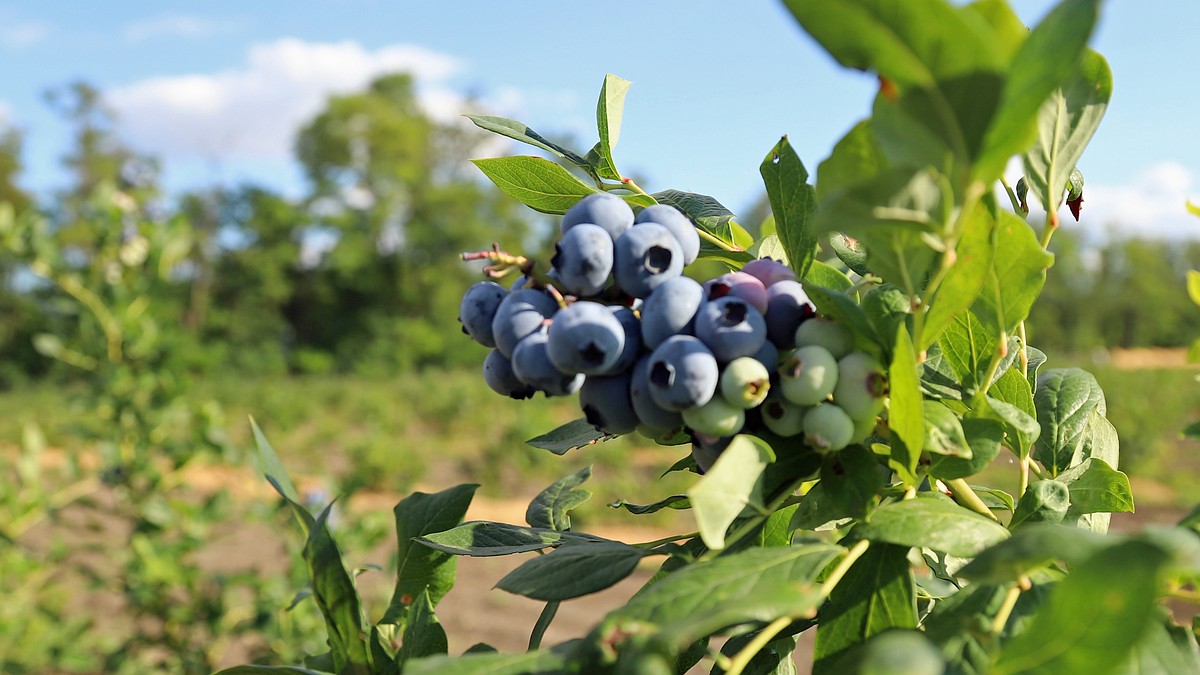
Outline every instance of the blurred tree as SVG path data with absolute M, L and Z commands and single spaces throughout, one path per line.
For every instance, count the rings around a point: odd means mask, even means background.
M 445 336 L 456 330 L 457 304 L 470 269 L 454 262 L 462 251 L 483 248 L 492 242 L 526 243 L 530 222 L 515 203 L 477 180 L 466 159 L 483 135 L 464 126 L 440 124 L 421 111 L 410 76 L 401 74 L 377 78 L 364 92 L 331 98 L 324 110 L 298 133 L 296 152 L 310 182 L 309 212 L 322 235 L 335 240 L 330 249 L 305 269 L 288 313 L 299 346 L 333 354 L 342 368 L 354 363 L 395 368 L 458 361 L 463 350 L 447 349 Z M 311 231 L 304 241 L 306 245 L 318 240 Z

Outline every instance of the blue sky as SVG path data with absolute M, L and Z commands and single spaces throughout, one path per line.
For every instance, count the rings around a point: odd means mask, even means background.
M 290 156 L 290 139 L 297 126 L 316 112 L 327 95 L 359 89 L 374 76 L 398 68 L 415 72 L 428 111 L 447 120 L 456 119 L 468 94 L 487 109 L 477 111 L 516 117 L 542 132 L 575 134 L 584 150 L 594 142 L 594 107 L 599 85 L 608 71 L 632 81 L 616 160 L 624 172 L 643 176 L 647 189 L 679 188 L 713 195 L 735 211 L 744 210 L 761 190 L 757 167 L 766 151 L 785 133 L 812 171 L 840 135 L 867 111 L 875 86 L 871 78 L 838 68 L 804 35 L 777 1 L 660 0 L 642 3 L 522 2 L 407 0 L 399 3 L 355 0 L 175 3 L 124 1 L 89 3 L 46 1 L 0 4 L 0 125 L 12 124 L 26 131 L 25 186 L 47 193 L 65 180 L 57 160 L 65 150 L 67 131 L 41 99 L 44 89 L 83 78 L 102 89 L 120 115 L 122 135 L 135 147 L 163 158 L 170 190 L 252 181 L 297 195 L 304 184 Z M 1200 233 L 1200 221 L 1183 213 L 1183 199 L 1200 199 L 1200 81 L 1200 3 L 1190 0 L 1108 1 L 1093 45 L 1107 56 L 1114 70 L 1115 94 L 1107 116 L 1081 165 L 1087 179 L 1084 225 L 1094 231 L 1126 231 L 1171 236 Z M 1036 21 L 1052 4 L 1043 0 L 1022 0 L 1013 4 L 1028 24 Z

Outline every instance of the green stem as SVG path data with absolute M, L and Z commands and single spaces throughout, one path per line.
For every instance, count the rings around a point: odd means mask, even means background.
M 675 535 L 656 540 L 641 543 L 633 544 L 634 547 L 652 549 L 664 544 L 687 539 L 691 539 L 699 536 L 699 532 L 692 532 L 688 533 Z
M 797 618 L 789 614 L 776 619 L 758 632 L 753 639 L 734 656 L 724 668 L 726 675 L 739 675 L 760 651 Z M 869 540 L 860 540 L 848 550 L 823 583 L 819 600 L 826 599 L 856 561 L 865 553 L 869 546 Z
M 722 240 L 702 228 L 697 227 L 696 230 L 701 239 L 703 239 L 711 243 L 721 249 L 730 252 L 742 252 L 743 249 Z
M 1056 212 L 1048 209 L 1043 229 L 1041 241 L 1041 245 L 1043 249 L 1048 249 L 1052 236 L 1059 226 L 1058 218 Z
M 94 492 L 100 488 L 100 481 L 97 477 L 93 476 L 78 481 L 65 487 L 47 498 L 44 503 L 37 509 L 27 512 L 22 516 L 11 521 L 4 531 L 5 537 L 11 540 L 15 540 L 22 536 L 26 531 L 54 512 Z
M 1021 207 L 1020 202 L 1016 195 L 1014 190 L 1005 177 L 1002 174 L 1000 181 L 1006 192 L 1010 200 L 1011 205 L 1015 213 L 1026 216 L 1026 211 Z
M 1018 498 L 1024 495 L 1028 488 L 1030 475 L 1030 462 L 1029 458 L 1024 458 L 1019 463 L 1019 485 Z
M 956 502 L 965 507 L 998 522 L 998 518 L 986 505 L 978 495 L 964 479 L 958 478 L 943 481 L 952 494 Z
M 992 623 L 992 633 L 997 634 L 1002 632 L 1019 598 L 1021 589 L 1019 584 L 1013 584 L 1007 593 Z
M 620 179 L 623 185 L 636 194 L 649 196 L 649 194 L 630 178 L 625 178 Z
M 560 601 L 548 601 L 544 607 L 532 631 L 528 645 L 528 651 L 534 651 L 539 648 L 545 633 L 555 616 L 560 605 Z
M 916 312 L 913 319 L 913 340 L 916 347 L 920 352 L 920 361 L 924 361 L 923 334 L 926 314 L 934 300 L 937 292 L 957 262 L 956 248 L 965 226 L 965 221 L 975 209 L 985 190 L 983 183 L 975 182 L 969 188 L 963 202 L 949 236 L 945 239 L 945 248 L 938 270 L 926 285 L 919 298 L 919 306 L 915 308 Z M 906 278 L 908 270 L 902 270 Z M 899 260 L 903 263 L 902 255 Z M 906 283 L 911 283 L 905 278 Z
M 759 631 L 752 640 L 735 655 L 729 662 L 725 670 L 726 675 L 740 675 L 754 657 L 760 651 L 784 629 L 794 621 L 791 616 L 783 616 L 778 618 L 770 624 Z

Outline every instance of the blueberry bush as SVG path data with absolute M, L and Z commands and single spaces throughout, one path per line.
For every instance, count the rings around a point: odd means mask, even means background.
M 1083 202 L 1083 175 L 1076 167 L 1109 102 L 1113 78 L 1104 58 L 1087 47 L 1099 11 L 1097 0 L 1064 0 L 1028 30 L 1003 0 L 954 5 L 942 0 L 785 0 L 801 27 L 841 65 L 877 74 L 880 87 L 868 117 L 856 122 L 811 176 L 784 136 L 760 164 L 772 212 L 757 241 L 712 197 L 669 189 L 649 193 L 617 170 L 614 154 L 629 82 L 607 75 L 597 106 L 598 143 L 585 153 L 560 146 L 515 120 L 473 115 L 477 126 L 538 148 L 553 159 L 523 155 L 474 161 L 505 194 L 540 212 L 561 215 L 561 235 L 549 265 L 496 246 L 463 257 L 484 262 L 485 280 L 463 290 L 462 331 L 488 349 L 482 380 L 502 396 L 578 396 L 582 418 L 529 441 L 553 454 L 579 452 L 619 434 L 640 433 L 679 452 L 670 470 L 697 474 L 689 490 L 644 504 L 614 503 L 634 516 L 666 509 L 691 510 L 695 530 L 634 545 L 575 530 L 569 512 L 590 497 L 587 468 L 551 484 L 529 504 L 525 523 L 462 522 L 477 485 L 411 495 L 395 506 L 398 557 L 394 594 L 384 616 L 369 622 L 328 525 L 329 508 L 316 515 L 303 508 L 276 454 L 256 427 L 264 474 L 291 507 L 302 532 L 313 597 L 326 620 L 329 650 L 296 665 L 245 665 L 223 673 L 679 673 L 700 667 L 715 673 L 790 673 L 799 634 L 815 630 L 811 669 L 817 673 L 1200 673 L 1195 609 L 1200 599 L 1200 509 L 1173 526 L 1109 535 L 1109 513 L 1133 511 L 1133 497 L 1100 385 L 1083 369 L 1058 368 L 1030 342 L 1025 323 L 1054 259 L 1049 249 L 1064 202 L 1077 218 Z M 539 552 L 497 583 L 500 590 L 546 602 L 524 653 L 500 653 L 484 643 L 452 656 L 434 609 L 453 583 L 456 556 L 493 556 Z M 600 618 L 586 635 L 548 647 L 541 640 L 561 603 L 606 589 L 649 562 L 659 570 L 625 605 Z M 982 470 L 1011 455 L 1017 488 L 1012 492 L 979 484 Z M 695 280 L 696 260 L 719 262 L 728 272 Z M 1003 170 L 1017 156 L 1025 177 L 1009 186 Z

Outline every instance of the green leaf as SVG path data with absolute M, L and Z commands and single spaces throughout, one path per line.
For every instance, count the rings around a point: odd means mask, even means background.
M 622 499 L 609 504 L 609 508 L 623 508 L 633 514 L 640 515 L 654 513 L 665 508 L 680 510 L 691 509 L 691 504 L 686 494 L 680 494 L 670 496 L 652 504 L 642 505 L 631 504 Z
M 814 260 L 803 280 L 807 289 L 811 284 L 839 292 L 846 292 L 854 286 L 854 282 L 845 274 L 839 270 L 819 260 Z
M 603 541 L 602 538 L 582 533 L 557 531 L 484 521 L 471 521 L 454 528 L 416 538 L 417 542 L 434 549 L 455 555 L 482 557 L 494 556 L 535 551 L 558 546 L 568 541 Z
M 804 541 L 788 547 L 752 548 L 702 562 L 693 563 L 666 576 L 631 599 L 625 606 L 610 613 L 595 632 L 598 639 L 612 638 L 622 632 L 622 628 L 647 624 L 659 627 L 659 637 L 677 649 L 684 649 L 696 640 L 728 626 L 751 622 L 767 623 L 781 616 L 801 616 L 814 613 L 821 599 L 820 586 L 814 582 L 828 564 L 844 549 L 838 546 L 820 542 Z
M 884 479 L 874 453 L 861 446 L 853 445 L 824 458 L 821 469 L 821 493 L 833 508 L 836 515 L 858 518 L 865 517 L 870 507 L 875 506 L 877 492 L 884 487 Z
M 969 563 L 958 572 L 959 576 L 983 584 L 1001 584 L 1016 581 L 1053 561 L 1060 560 L 1072 565 L 1079 564 L 1110 543 L 1104 536 L 1070 526 L 1042 522 L 1029 524 L 1015 531 L 1010 539 L 1001 542 L 980 553 Z
M 1000 345 L 995 334 L 991 333 L 973 313 L 967 311 L 961 313 L 952 320 L 938 342 L 940 353 L 957 377 L 962 386 L 965 395 L 973 395 L 982 385 L 991 361 Z
M 1045 606 L 1033 619 L 1028 629 L 1005 643 L 993 670 L 993 675 L 1006 675 L 1010 673 L 1101 673 L 1111 671 L 1126 659 L 1135 645 L 1154 619 L 1159 569 L 1166 557 L 1157 547 L 1137 541 L 1126 541 L 1102 550 L 1075 568 L 1070 575 L 1053 589 Z
M 1105 404 L 1103 391 L 1093 375 L 1078 368 L 1048 370 L 1039 377 L 1038 386 L 1034 396 L 1041 432 L 1034 450 L 1034 457 L 1054 476 L 1082 462 L 1085 431 L 1092 412 L 1098 410 L 1103 414 Z
M 413 660 L 405 664 L 404 675 L 523 675 L 573 672 L 569 665 L 569 656 L 575 643 L 569 642 L 551 649 L 518 653 L 475 652 L 457 656 L 436 656 Z
M 567 423 L 549 432 L 526 441 L 531 446 L 547 450 L 557 455 L 563 455 L 570 451 L 612 439 L 616 437 L 597 430 L 595 426 L 584 418 L 580 418 Z
M 772 149 L 760 165 L 760 170 L 775 219 L 777 234 L 782 242 L 791 266 L 801 279 L 806 275 L 817 249 L 817 233 L 809 226 L 809 220 L 816 209 L 816 190 L 807 183 L 808 173 L 785 136 Z
M 710 549 L 719 550 L 725 547 L 725 535 L 728 528 L 747 506 L 762 508 L 762 475 L 767 465 L 775 459 L 770 447 L 760 439 L 745 435 L 739 435 L 733 439 L 707 473 L 687 491 L 702 539 Z
M 790 546 L 794 533 L 791 523 L 799 507 L 799 503 L 777 509 L 771 514 L 762 525 L 757 541 L 757 546 L 763 547 L 784 546 Z
M 1112 92 L 1112 73 L 1105 59 L 1097 53 L 1087 49 L 1078 63 L 1078 69 L 1065 84 L 1042 104 L 1037 116 L 1037 142 L 1023 157 L 1026 176 L 1032 192 L 1050 213 L 1054 213 L 1061 204 L 1071 174 L 1104 115 Z M 1085 0 L 1077 0 L 1070 4 L 1075 7 L 1095 4 Z
M 524 563 L 497 582 L 497 588 L 519 595 L 545 601 L 561 601 L 597 592 L 610 587 L 632 573 L 641 559 L 650 553 L 646 550 L 611 541 L 579 541 L 567 543 L 545 555 L 538 556 Z
M 447 634 L 434 613 L 434 604 L 426 590 L 421 593 L 412 608 L 408 623 L 403 635 L 403 642 L 397 654 L 397 660 L 402 663 L 412 659 L 448 653 Z
M 308 537 L 314 525 L 314 519 L 310 512 L 301 504 L 298 494 L 279 457 L 253 418 L 251 417 L 250 422 L 258 452 L 259 468 L 261 473 L 272 486 L 288 503 L 305 536 Z
M 698 228 L 711 235 L 725 244 L 726 248 L 718 247 L 708 240 L 702 239 L 701 245 L 700 258 L 722 261 L 736 270 L 755 257 L 743 249 L 751 245 L 752 239 L 740 226 L 733 222 L 734 214 L 716 200 L 709 196 L 675 190 L 665 190 L 651 195 L 658 203 L 674 206 L 690 218 Z
M 872 513 L 869 521 L 857 527 L 854 532 L 861 538 L 913 547 L 929 548 L 962 557 L 974 556 L 987 547 L 1009 537 L 1008 531 L 997 522 L 959 506 L 953 502 L 936 499 L 909 499 L 881 506 Z
M 943 2 L 897 3 L 886 0 L 844 0 L 835 4 L 818 0 L 785 0 L 786 5 L 807 32 L 843 66 L 854 69 L 875 71 L 901 87 L 912 85 L 929 87 L 953 77 L 984 70 L 999 71 L 1001 63 L 999 47 L 993 35 L 979 22 L 969 20 L 963 11 Z
M 454 584 L 456 562 L 450 555 L 418 544 L 413 539 L 453 528 L 461 523 L 478 487 L 467 483 L 435 494 L 416 492 L 403 499 L 393 508 L 398 546 L 398 557 L 395 589 L 382 623 L 405 624 L 413 603 L 423 592 L 427 593 L 431 607 L 436 605 Z
M 1036 408 L 1032 389 L 1030 387 L 1028 379 L 1016 368 L 1010 368 L 994 382 L 989 392 L 994 399 L 1008 403 L 1031 415 L 1036 415 Z
M 878 345 L 879 341 L 873 325 L 870 321 L 861 305 L 847 293 L 806 283 L 804 290 L 821 315 L 825 316 L 846 326 L 854 336 L 865 344 Z
M 971 458 L 971 450 L 964 433 L 963 425 L 958 416 L 941 402 L 926 399 L 924 406 L 925 440 L 924 450 L 932 455 L 951 456 L 967 459 Z
M 888 368 L 890 397 L 888 417 L 888 425 L 892 433 L 892 446 L 890 464 L 905 484 L 912 485 L 917 481 L 916 471 L 925 440 L 924 407 L 917 372 L 916 360 L 908 330 L 899 330 L 897 334 L 892 361 Z
M 932 455 L 929 470 L 930 475 L 943 480 L 962 478 L 976 474 L 993 461 L 1000 453 L 1004 436 L 1004 426 L 992 419 L 964 418 L 961 422 L 962 431 L 971 452 L 969 457 L 960 457 L 941 455 Z
M 837 661 L 851 648 L 873 636 L 888 630 L 916 628 L 917 621 L 914 579 L 907 560 L 907 551 L 904 547 L 873 544 L 852 566 L 830 594 L 828 604 L 821 608 L 814 650 L 813 675 L 838 672 Z
M 306 668 L 301 668 L 297 665 L 235 665 L 235 667 L 216 671 L 216 675 L 335 675 L 325 670 L 314 670 Z
M 829 233 L 828 239 L 830 246 L 839 259 L 846 265 L 848 269 L 864 277 L 871 274 L 868 262 L 867 252 L 857 240 L 838 232 Z
M 886 283 L 875 286 L 862 295 L 861 305 L 876 333 L 880 338 L 879 342 L 888 345 L 894 344 L 896 332 L 905 325 L 911 315 L 911 301 L 902 291 L 891 284 Z
M 483 129 L 527 144 L 549 152 L 572 163 L 586 170 L 591 170 L 590 164 L 581 156 L 545 138 L 521 122 L 502 117 L 481 115 L 469 115 L 464 115 L 477 126 Z
M 778 235 L 774 234 L 770 234 L 762 237 L 752 246 L 747 251 L 756 258 L 771 258 L 789 266 L 789 259 L 786 251 Z
M 978 159 L 975 176 L 986 183 L 995 180 L 1010 157 L 1029 148 L 1031 142 L 1041 133 L 1040 142 L 1045 142 L 1045 122 L 1038 110 L 1050 105 L 1060 87 L 1069 87 L 1076 65 L 1085 54 L 1087 42 L 1097 20 L 1099 0 L 1068 0 L 1058 4 L 1029 34 L 1016 51 L 1003 86 L 1000 104 L 988 131 L 984 151 Z M 1068 161 L 1068 171 L 1079 158 Z M 1091 133 L 1081 140 L 1085 146 Z M 1108 86 L 1111 91 L 1111 75 Z
M 826 489 L 824 481 L 820 481 L 809 489 L 803 496 L 793 517 L 790 527 L 794 529 L 813 530 L 823 529 L 832 523 L 840 524 L 850 520 L 845 511 L 845 505 L 840 496 L 834 491 Z
M 1071 493 L 1065 484 L 1056 480 L 1051 479 L 1036 482 L 1029 487 L 1019 500 L 1009 525 L 1010 530 L 1027 523 L 1061 523 L 1071 505 Z
M 591 467 L 588 466 L 571 475 L 558 480 L 540 493 L 531 501 L 526 512 L 526 521 L 531 527 L 554 530 L 571 530 L 569 512 L 592 497 L 591 491 L 577 487 L 591 477 Z
M 1174 673 L 1200 673 L 1200 647 L 1197 643 L 1196 634 L 1181 626 L 1175 624 L 1169 616 L 1163 615 L 1153 622 L 1151 627 L 1136 643 L 1129 658 L 1117 672 L 1123 675 L 1147 675 L 1151 674 L 1170 675 Z
M 626 95 L 631 83 L 609 73 L 605 78 L 597 105 L 597 124 L 600 141 L 598 147 L 599 161 L 596 166 L 597 172 L 601 177 L 619 181 L 622 177 L 616 167 L 612 152 L 618 141 L 621 125 L 623 108 Z
M 972 416 L 982 418 L 996 420 L 1005 426 L 1005 432 L 1009 438 L 1009 443 L 1022 459 L 1028 456 L 1030 449 L 1039 437 L 1041 430 L 1037 419 L 1017 406 L 986 396 L 985 404 L 980 406 L 977 410 L 972 412 Z
M 887 167 L 887 161 L 871 132 L 870 119 L 860 121 L 838 141 L 828 158 L 818 166 L 816 192 L 819 200 L 823 201 L 829 196 L 870 178 L 884 171 Z
M 998 222 L 992 232 L 993 259 L 979 296 L 973 306 L 973 310 L 986 327 L 995 335 L 1012 334 L 1019 323 L 1027 318 L 1031 307 L 1044 286 L 1047 270 L 1053 262 L 1053 255 L 1044 251 L 1027 222 L 1007 211 L 1000 211 L 997 216 Z
M 1134 512 L 1133 494 L 1127 475 L 1113 468 L 1103 460 L 1095 457 L 1088 457 L 1082 463 L 1065 471 L 1059 475 L 1059 480 L 1067 485 L 1070 495 L 1070 509 L 1068 514 L 1076 516 L 1093 513 L 1105 513 Z
M 994 216 L 986 206 L 980 204 L 966 220 L 966 225 L 955 251 L 956 262 L 930 302 L 920 344 L 915 346 L 921 351 L 928 349 L 956 320 L 966 314 L 981 292 L 989 270 L 993 265 L 994 252 L 991 235 L 996 224 Z
M 583 197 L 598 191 L 581 181 L 557 163 L 542 158 L 529 156 L 514 156 L 498 158 L 470 160 L 506 194 L 535 210 L 550 214 L 562 214 Z
M 1194 270 L 1188 270 L 1187 275 L 1187 291 L 1193 303 L 1200 305 L 1200 271 Z
M 345 672 L 349 666 L 366 667 L 371 663 L 366 641 L 365 620 L 356 588 L 342 561 L 341 554 L 327 526 L 331 505 L 316 518 L 302 554 L 308 566 L 313 596 L 324 617 L 335 668 L 339 672 Z
M 953 201 L 950 187 L 945 178 L 932 169 L 915 172 L 907 167 L 889 170 L 861 183 L 857 183 L 831 195 L 821 205 L 811 225 L 816 232 L 842 232 L 856 239 L 867 252 L 867 264 L 871 270 L 911 295 L 919 295 L 925 275 L 931 267 L 936 255 L 934 248 L 949 222 Z

